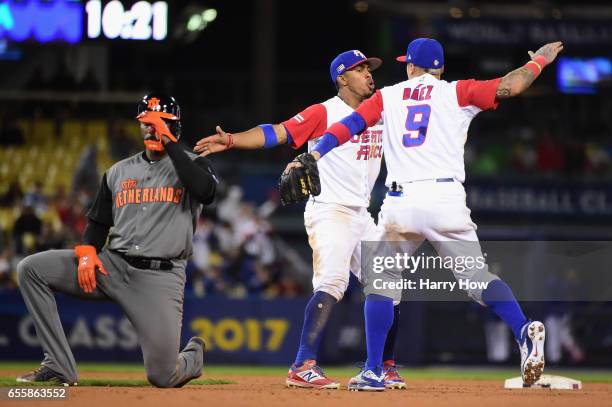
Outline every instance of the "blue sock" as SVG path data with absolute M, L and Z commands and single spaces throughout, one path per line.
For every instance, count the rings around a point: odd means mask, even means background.
M 503 280 L 494 280 L 488 284 L 487 288 L 482 293 L 482 301 L 494 311 L 511 329 L 516 339 L 520 340 L 520 331 L 527 320 L 520 306 L 516 300 L 509 286 Z
M 392 325 L 394 318 L 394 310 L 392 298 L 390 298 L 375 294 L 367 295 L 364 307 L 366 335 L 367 357 L 365 368 L 371 370 L 377 375 L 381 375 L 383 362 L 382 358 L 384 347 L 388 332 Z
M 399 304 L 394 306 L 393 324 L 389 330 L 386 340 L 384 348 L 383 357 L 383 361 L 394 360 L 394 352 L 395 348 L 399 322 L 399 314 L 400 316 L 399 308 Z
M 322 332 L 329 318 L 333 305 L 337 302 L 335 298 L 329 294 L 321 291 L 317 291 L 313 295 L 307 305 L 304 312 L 304 320 L 301 335 L 299 349 L 295 361 L 295 366 L 301 366 L 305 360 L 316 359 L 318 350 L 322 335 Z

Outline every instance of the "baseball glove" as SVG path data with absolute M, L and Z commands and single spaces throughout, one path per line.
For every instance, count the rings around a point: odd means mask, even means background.
M 291 168 L 282 174 L 279 181 L 279 189 L 281 202 L 284 206 L 308 200 L 309 195 L 318 196 L 321 191 L 321 187 L 317 165 L 316 161 L 310 153 L 304 153 L 297 156 L 293 161 L 302 165 Z

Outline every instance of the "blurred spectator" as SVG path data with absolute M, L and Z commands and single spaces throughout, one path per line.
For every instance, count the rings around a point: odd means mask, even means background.
M 86 192 L 92 198 L 97 192 L 100 180 L 100 176 L 98 172 L 97 149 L 96 144 L 91 144 L 82 153 L 76 166 L 72 182 L 72 192 L 73 194 Z
M 41 233 L 37 240 L 36 247 L 36 251 L 45 251 L 53 249 L 61 249 L 65 247 L 66 243 L 64 236 L 60 231 L 56 232 L 50 222 L 43 222 L 42 227 Z
M 218 215 L 219 219 L 232 223 L 236 218 L 236 214 L 240 214 L 240 207 L 242 202 L 243 192 L 242 187 L 235 185 L 231 185 L 228 190 L 227 196 L 219 202 L 218 209 Z
M 544 321 L 547 332 L 547 336 L 545 344 L 546 348 L 546 355 L 548 363 L 553 364 L 558 364 L 562 359 L 563 350 L 567 352 L 572 363 L 579 363 L 585 361 L 585 354 L 581 347 L 578 343 L 574 336 L 572 328 L 572 320 L 569 306 L 566 306 L 564 312 L 554 312 L 548 315 Z
M 505 362 L 510 358 L 512 350 L 511 332 L 507 325 L 496 315 L 485 308 L 477 306 L 473 303 L 469 305 L 478 313 L 481 314 L 484 321 L 484 329 L 486 345 L 487 358 L 488 362 L 497 363 Z M 503 273 L 501 265 L 495 262 L 489 263 L 490 272 L 501 277 Z
M 247 271 L 242 279 L 245 283 L 247 290 L 250 295 L 259 295 L 263 297 L 274 297 L 277 293 L 274 288 L 270 270 L 259 261 L 252 257 L 250 257 L 243 262 L 243 272 Z
M 23 255 L 27 253 L 27 249 L 33 249 L 33 245 L 35 242 L 35 237 L 39 235 L 42 227 L 42 223 L 35 213 L 33 208 L 30 202 L 24 200 L 22 207 L 20 216 L 17 218 L 13 227 L 13 244 L 15 253 L 19 255 Z M 34 241 L 30 241 L 33 236 Z
M 217 224 L 215 228 L 215 234 L 218 241 L 219 249 L 222 253 L 229 255 L 233 255 L 237 252 L 237 248 L 234 243 L 234 235 L 231 224 L 226 221 L 224 221 Z
M 63 186 L 59 186 L 56 190 L 54 197 L 52 198 L 51 205 L 56 212 L 60 220 L 63 224 L 67 225 L 72 223 L 71 219 L 72 215 L 71 203 L 68 196 Z
M 588 143 L 586 147 L 587 167 L 590 172 L 597 173 L 606 173 L 610 168 L 611 158 L 606 150 L 600 146 L 599 146 L 594 143 Z
M 277 207 L 275 193 L 257 209 L 253 204 L 242 201 L 242 188 L 230 185 L 226 196 L 219 205 L 219 221 L 215 221 L 211 218 L 202 217 L 198 220 L 193 239 L 193 254 L 188 270 L 191 288 L 196 296 L 213 296 L 222 295 L 230 297 L 252 296 L 266 298 L 281 296 L 294 296 L 304 292 L 296 280 L 288 276 L 281 276 L 279 262 L 279 251 L 272 235 L 272 227 L 266 219 Z M 295 253 L 291 250 L 284 250 L 283 256 L 287 257 L 288 266 L 283 268 L 301 272 L 301 267 L 293 267 L 293 257 Z
M 87 224 L 86 209 L 80 202 L 75 202 L 72 207 L 71 220 L 71 224 L 69 225 L 74 234 L 72 237 L 73 240 L 78 240 L 82 236 L 84 231 Z
M 214 224 L 208 219 L 201 216 L 198 220 L 193 238 L 193 250 L 192 261 L 195 267 L 202 272 L 208 268 L 210 263 L 211 249 L 211 241 L 213 238 Z
M 0 197 L 0 207 L 12 207 L 16 206 L 20 203 L 23 198 L 23 193 L 19 183 L 16 179 L 10 183 L 8 188 L 6 192 Z
M 282 297 L 287 297 L 291 298 L 293 297 L 297 297 L 304 294 L 303 287 L 288 273 L 282 273 L 278 286 L 278 295 Z
M 574 336 L 572 326 L 572 300 L 581 297 L 581 284 L 579 272 L 571 268 L 564 271 L 560 277 L 551 276 L 547 282 L 548 288 L 559 300 L 547 303 L 547 315 L 544 320 L 546 327 L 546 352 L 547 362 L 553 364 L 557 364 L 562 360 L 563 350 L 568 353 L 571 362 L 576 363 L 582 362 L 585 358 L 584 352 Z
M 265 219 L 269 218 L 276 210 L 278 208 L 280 201 L 280 195 L 278 190 L 275 188 L 270 190 L 267 194 L 267 200 L 261 205 L 258 207 L 257 214 L 260 218 Z
M 484 151 L 477 156 L 472 165 L 470 169 L 474 174 L 482 176 L 493 175 L 497 173 L 499 168 L 499 163 L 493 155 L 486 151 Z
M 556 140 L 547 131 L 540 139 L 537 147 L 538 155 L 538 169 L 543 172 L 550 173 L 560 173 L 564 171 L 565 161 L 564 151 L 560 143 Z
M 0 291 L 4 288 L 12 289 L 16 288 L 15 282 L 13 276 L 11 262 L 11 253 L 9 248 L 3 250 L 0 254 Z
M 494 363 L 499 363 L 507 361 L 511 354 L 511 342 L 510 337 L 511 333 L 506 324 L 491 312 L 487 312 L 483 318 L 485 320 L 484 327 L 486 344 L 487 358 L 488 361 Z
M 532 145 L 524 143 L 519 143 L 514 146 L 513 153 L 512 162 L 514 170 L 518 172 L 531 172 L 536 169 L 538 161 L 538 157 L 537 153 L 535 149 Z
M 31 206 L 32 206 L 37 216 L 42 216 L 46 212 L 47 208 L 47 199 L 43 192 L 43 187 L 42 182 L 36 181 L 33 186 L 31 190 L 26 193 L 23 199 Z

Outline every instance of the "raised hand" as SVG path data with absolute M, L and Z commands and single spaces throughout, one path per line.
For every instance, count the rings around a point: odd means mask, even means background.
M 167 125 L 164 119 L 170 119 L 174 116 L 167 113 L 154 112 L 150 111 L 145 111 L 138 115 L 137 118 L 140 122 L 153 127 L 155 131 L 155 133 L 160 141 L 164 136 L 168 138 L 166 142 L 169 140 L 173 142 L 177 142 L 176 136 L 172 134 Z
M 537 50 L 536 52 L 528 51 L 528 53 L 532 60 L 538 56 L 543 56 L 546 60 L 548 65 L 549 64 L 554 61 L 559 53 L 563 50 L 563 45 L 561 41 L 546 44 Z
M 206 137 L 198 141 L 194 147 L 193 151 L 204 157 L 208 155 L 226 150 L 232 147 L 233 143 L 233 137 L 230 133 L 224 132 L 220 126 L 216 126 L 216 132 L 217 134 Z

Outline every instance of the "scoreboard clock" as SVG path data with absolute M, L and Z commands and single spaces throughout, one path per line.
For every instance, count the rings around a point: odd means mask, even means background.
M 163 40 L 167 37 L 168 15 L 168 3 L 164 1 L 157 1 L 152 3 L 147 1 L 138 1 L 129 6 L 125 6 L 121 1 L 113 0 L 104 4 L 99 0 L 88 0 L 85 5 L 87 33 L 87 37 L 91 39 L 98 38 L 132 40 Z
M 166 39 L 168 31 L 168 1 L 90 0 L 0 0 L 0 39 L 6 39 L 17 42 L 32 41 L 43 43 L 51 41 L 60 41 L 75 43 L 88 39 L 159 41 Z

